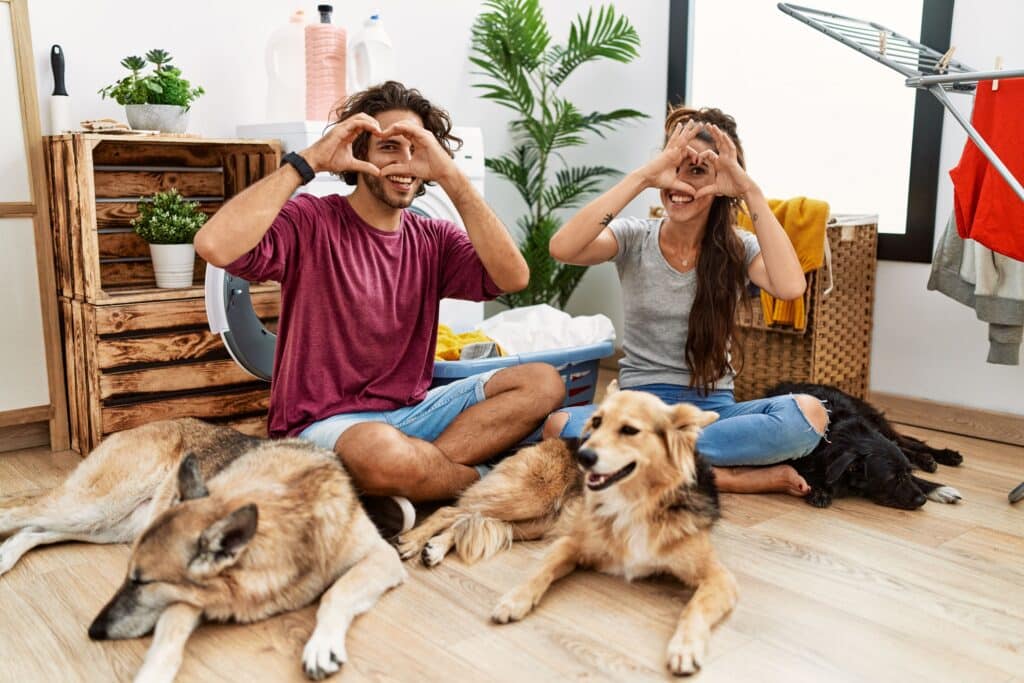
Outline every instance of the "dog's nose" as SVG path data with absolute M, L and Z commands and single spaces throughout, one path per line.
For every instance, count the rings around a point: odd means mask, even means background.
M 97 618 L 89 627 L 88 632 L 90 639 L 95 640 L 106 640 L 107 636 L 104 622 L 101 618 Z
M 590 468 L 594 466 L 599 458 L 595 450 L 583 448 L 578 450 L 576 453 L 576 460 L 583 468 Z

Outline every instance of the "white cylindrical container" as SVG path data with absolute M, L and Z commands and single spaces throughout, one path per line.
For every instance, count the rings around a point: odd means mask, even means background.
M 396 80 L 396 64 L 392 43 L 384 28 L 379 14 L 373 14 L 364 24 L 363 30 L 359 38 L 353 45 L 350 51 L 352 67 L 350 93 L 390 80 Z
M 266 47 L 265 59 L 267 78 L 267 120 L 272 122 L 283 121 L 300 121 L 306 119 L 305 46 L 305 13 L 299 10 L 292 14 L 287 24 L 278 28 L 271 34 Z
M 190 287 L 193 283 L 195 256 L 193 243 L 187 244 L 150 244 L 150 251 L 157 288 L 173 288 Z

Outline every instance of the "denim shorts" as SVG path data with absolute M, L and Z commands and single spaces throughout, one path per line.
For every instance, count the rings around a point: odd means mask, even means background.
M 365 422 L 380 422 L 389 424 L 408 436 L 432 442 L 464 411 L 474 405 L 485 400 L 485 385 L 498 370 L 491 371 L 467 377 L 429 390 L 424 400 L 417 404 L 388 411 L 374 411 L 336 414 L 313 423 L 300 432 L 299 437 L 313 442 L 319 446 L 333 451 L 338 438 L 350 427 Z
M 654 394 L 670 405 L 686 402 L 719 414 L 718 420 L 704 428 L 697 442 L 697 449 L 707 462 L 716 466 L 769 465 L 802 457 L 812 452 L 823 436 L 812 426 L 792 395 L 783 395 L 737 403 L 731 390 L 714 390 L 705 395 L 686 386 L 667 384 L 646 384 L 627 388 Z M 569 438 L 580 438 L 591 415 L 596 409 L 596 405 L 565 408 L 557 412 L 569 414 L 569 419 L 560 435 Z

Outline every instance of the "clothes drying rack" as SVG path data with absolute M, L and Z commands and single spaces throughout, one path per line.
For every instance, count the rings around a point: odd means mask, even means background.
M 992 80 L 996 89 L 999 79 L 1024 78 L 1024 69 L 977 71 L 953 59 L 954 47 L 943 54 L 877 23 L 787 3 L 779 3 L 778 7 L 781 11 L 841 43 L 902 74 L 908 87 L 927 90 L 947 109 L 964 129 L 969 137 L 1024 202 L 1024 187 L 966 118 L 952 105 L 946 91 L 969 94 L 975 92 L 978 82 Z M 1009 502 L 1014 503 L 1024 499 L 1024 482 L 1009 492 Z
M 969 94 L 974 92 L 979 81 L 1008 79 L 1024 77 L 1024 69 L 977 71 L 952 58 L 955 47 L 943 54 L 877 23 L 787 3 L 779 3 L 778 7 L 781 11 L 843 44 L 904 75 L 908 87 L 927 90 L 947 109 L 964 129 L 970 138 L 1024 202 L 1024 187 L 966 118 L 951 104 L 946 91 Z

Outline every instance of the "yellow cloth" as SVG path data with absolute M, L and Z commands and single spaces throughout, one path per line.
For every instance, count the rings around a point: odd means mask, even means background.
M 462 348 L 472 343 L 489 342 L 495 341 L 478 330 L 457 334 L 447 325 L 439 324 L 435 360 L 460 360 Z M 498 346 L 500 355 L 506 355 Z
M 769 207 L 791 240 L 804 273 L 819 269 L 823 265 L 824 257 L 825 230 L 830 211 L 829 206 L 825 201 L 797 197 L 788 200 L 772 199 L 768 201 Z M 806 329 L 807 317 L 806 302 L 804 296 L 794 300 L 780 300 L 761 290 L 761 301 L 763 317 L 767 325 L 791 325 L 797 330 Z M 738 225 L 747 231 L 755 232 L 749 216 L 742 212 L 738 216 Z

